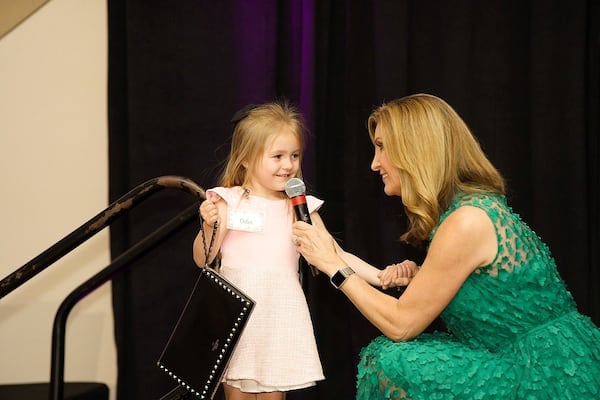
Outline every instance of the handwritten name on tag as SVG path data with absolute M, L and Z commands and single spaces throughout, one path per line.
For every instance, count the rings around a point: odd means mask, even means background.
M 228 229 L 251 232 L 260 232 L 264 230 L 266 218 L 266 211 L 262 210 L 248 210 L 228 208 L 228 221 L 227 225 Z

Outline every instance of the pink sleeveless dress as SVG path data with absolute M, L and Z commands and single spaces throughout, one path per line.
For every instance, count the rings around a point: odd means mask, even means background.
M 293 210 L 288 199 L 273 200 L 251 195 L 245 196 L 241 187 L 226 188 L 218 187 L 207 191 L 207 196 L 218 196 L 228 203 L 228 231 L 221 246 L 221 273 L 253 299 L 256 305 L 229 363 L 223 381 L 246 392 L 286 391 L 315 385 L 316 381 L 324 379 L 322 368 L 317 349 L 312 323 L 305 296 L 299 281 L 299 257 L 291 238 L 291 226 L 294 220 Z M 309 212 L 316 211 L 324 202 L 312 196 L 306 196 Z M 237 221 L 248 216 L 258 222 L 250 229 L 236 225 Z

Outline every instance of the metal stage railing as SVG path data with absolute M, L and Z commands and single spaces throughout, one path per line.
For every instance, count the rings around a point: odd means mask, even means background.
M 204 190 L 194 182 L 184 177 L 174 176 L 163 176 L 149 180 L 133 189 L 87 222 L 21 267 L 0 281 L 0 299 L 31 279 L 68 253 L 106 227 L 152 195 L 166 188 L 178 189 L 192 195 L 198 200 L 206 199 Z M 52 353 L 49 396 L 49 400 L 64 400 L 64 362 L 66 327 L 66 322 L 68 315 L 76 303 L 108 281 L 119 271 L 127 267 L 129 263 L 157 245 L 197 216 L 198 204 L 195 203 L 124 252 L 106 267 L 83 283 L 69 294 L 60 305 L 55 316 L 52 335 Z M 180 400 L 189 398 L 190 393 L 178 386 L 161 399 Z

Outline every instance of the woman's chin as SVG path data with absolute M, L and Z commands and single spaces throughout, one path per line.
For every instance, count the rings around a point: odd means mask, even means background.
M 401 194 L 398 190 L 394 190 L 394 188 L 392 188 L 386 185 L 385 187 L 384 185 L 384 192 L 386 195 L 390 197 L 395 196 L 401 196 Z

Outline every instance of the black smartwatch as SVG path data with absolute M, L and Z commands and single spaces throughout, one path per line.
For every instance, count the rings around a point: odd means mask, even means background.
M 349 276 L 355 273 L 350 267 L 345 267 L 345 268 L 338 270 L 335 274 L 331 276 L 330 281 L 333 286 L 337 289 L 339 289 L 343 284 Z

